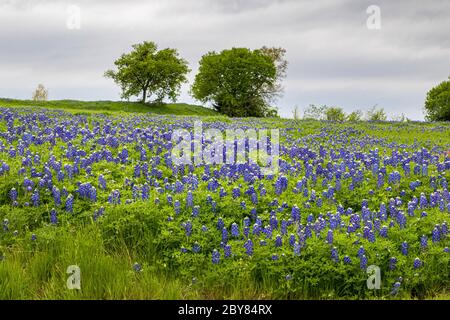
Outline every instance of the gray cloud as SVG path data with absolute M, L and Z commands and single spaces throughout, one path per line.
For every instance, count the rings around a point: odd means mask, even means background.
M 392 114 L 404 113 L 412 119 L 423 119 L 422 108 L 427 90 L 449 76 L 450 56 L 450 18 L 450 1 L 374 1 L 348 0 L 344 1 L 320 0 L 316 1 L 280 0 L 184 0 L 121 1 L 117 0 L 27 1 L 0 0 L 0 96 L 29 98 L 34 87 L 41 82 L 50 87 L 50 98 L 119 99 L 119 90 L 110 80 L 103 78 L 103 72 L 113 66 L 113 61 L 122 53 L 129 50 L 132 44 L 147 40 L 154 40 L 162 47 L 175 47 L 190 62 L 192 70 L 190 81 L 194 77 L 200 57 L 206 52 L 237 46 L 256 48 L 265 45 L 286 47 L 289 64 L 288 76 L 285 82 L 285 95 L 277 102 L 282 116 L 291 116 L 294 105 L 304 107 L 311 103 L 343 106 L 348 111 L 358 108 L 363 109 L 378 104 Z M 376 3 L 381 9 L 381 30 L 368 30 L 366 26 L 366 7 Z M 81 30 L 66 29 L 67 7 L 72 4 L 81 8 Z M 192 102 L 185 85 L 180 100 Z

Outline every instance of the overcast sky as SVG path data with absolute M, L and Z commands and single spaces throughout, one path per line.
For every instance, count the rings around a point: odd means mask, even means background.
M 242 46 L 254 49 L 263 46 L 280 46 L 286 49 L 289 66 L 284 95 L 277 103 L 282 116 L 291 117 L 295 104 L 302 110 L 311 103 L 342 106 L 347 112 L 356 109 L 368 110 L 373 105 L 383 106 L 389 115 L 405 113 L 411 119 L 423 119 L 423 105 L 426 93 L 433 86 L 447 79 L 450 74 L 450 0 L 423 1 L 333 0 L 154 0 L 145 1 L 99 0 L 48 1 L 30 0 L 0 0 L 0 97 L 29 98 L 39 82 L 49 87 L 49 99 L 120 100 L 119 88 L 110 80 L 103 77 L 104 71 L 113 67 L 113 61 L 123 53 L 130 50 L 131 45 L 146 40 L 156 41 L 160 48 L 169 47 L 177 48 L 182 56 L 189 61 L 192 71 L 189 77 L 191 82 L 196 72 L 199 58 L 208 51 Z M 365 12 L 371 4 L 380 7 L 380 29 L 368 29 L 367 20 L 372 14 Z M 189 86 L 185 85 L 179 100 L 185 102 L 195 102 L 188 94 Z M 73 5 L 80 9 L 80 29 L 75 24 Z

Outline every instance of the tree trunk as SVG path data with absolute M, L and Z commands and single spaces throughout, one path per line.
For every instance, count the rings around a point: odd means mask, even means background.
M 145 103 L 146 101 L 147 88 L 146 87 L 144 88 L 143 89 L 142 103 Z

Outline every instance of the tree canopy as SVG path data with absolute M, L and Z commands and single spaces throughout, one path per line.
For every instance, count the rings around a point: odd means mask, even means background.
M 440 83 L 440 84 L 428 91 L 425 103 L 426 119 L 432 121 L 450 121 L 450 81 L 444 81 Z
M 262 49 L 252 50 L 245 48 L 235 48 L 224 50 L 219 53 L 210 52 L 203 56 L 199 63 L 199 71 L 195 78 L 191 91 L 193 97 L 203 102 L 211 102 L 218 112 L 235 117 L 263 117 L 276 115 L 276 110 L 269 105 L 282 91 L 279 79 L 283 77 L 286 71 L 287 62 L 283 59 L 284 49 L 263 47 Z
M 157 45 L 153 42 L 145 42 L 133 45 L 131 52 L 124 54 L 114 62 L 118 70 L 117 71 L 109 70 L 105 72 L 105 76 L 111 78 L 121 87 L 122 93 L 122 97 L 127 99 L 133 96 L 142 96 L 141 100 L 144 104 L 147 100 L 154 97 L 154 101 L 161 102 L 166 98 L 176 101 L 182 83 L 186 81 L 186 74 L 190 71 L 187 61 L 179 57 L 177 50 L 168 48 L 164 49 L 158 51 Z

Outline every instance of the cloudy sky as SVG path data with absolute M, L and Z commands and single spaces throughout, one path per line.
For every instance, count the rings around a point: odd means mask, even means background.
M 419 1 L 343 0 L 145 0 L 96 0 L 51 1 L 29 0 L 0 0 L 0 97 L 29 98 L 39 82 L 47 85 L 51 99 L 120 100 L 119 88 L 110 80 L 103 77 L 104 71 L 113 67 L 113 61 L 121 54 L 130 50 L 131 45 L 146 40 L 155 41 L 161 47 L 177 47 L 181 55 L 190 62 L 192 80 L 197 70 L 199 58 L 208 51 L 243 46 L 256 49 L 262 46 L 280 46 L 286 48 L 289 65 L 288 75 L 284 82 L 285 93 L 278 103 L 281 116 L 291 117 L 295 104 L 302 110 L 311 103 L 342 106 L 347 112 L 356 109 L 366 110 L 375 105 L 385 108 L 389 115 L 405 113 L 410 119 L 423 119 L 423 104 L 426 93 L 431 87 L 447 79 L 450 74 L 450 0 Z M 369 29 L 375 22 L 373 12 L 367 13 L 367 9 L 371 4 L 380 7 L 380 29 Z M 179 101 L 193 102 L 186 84 L 182 91 Z M 80 29 L 76 28 L 76 8 L 80 11 Z

